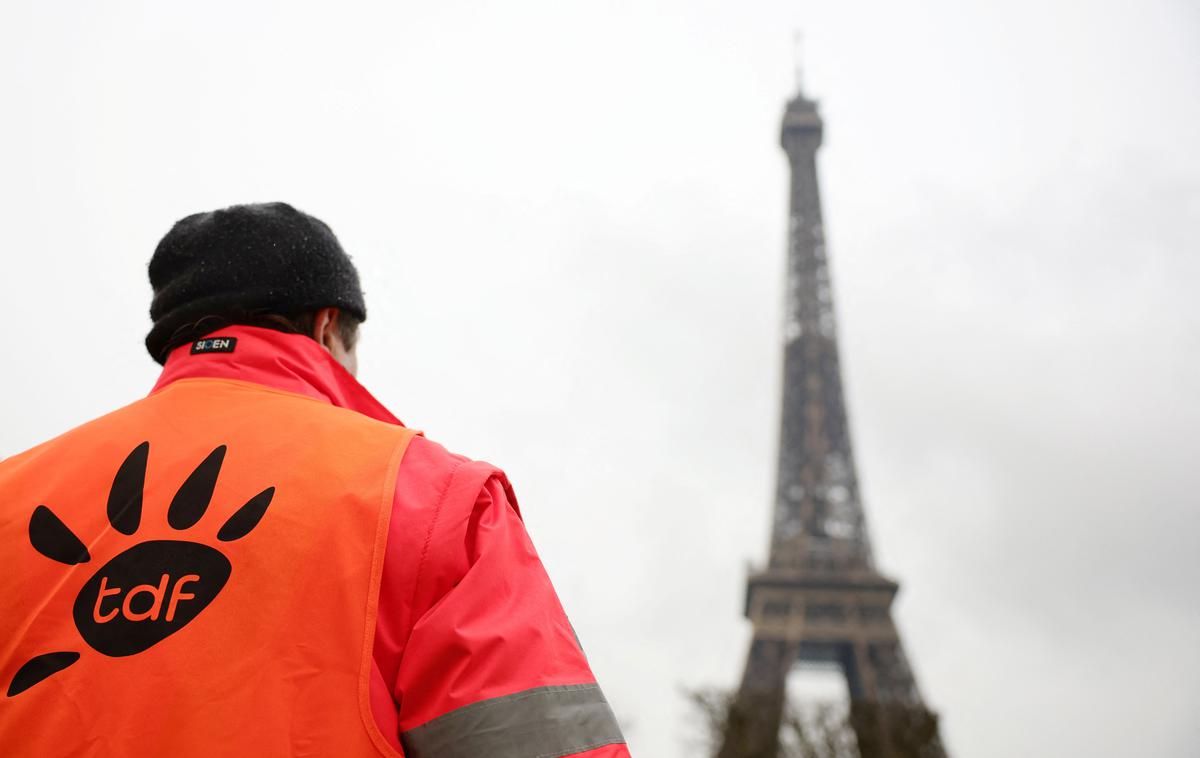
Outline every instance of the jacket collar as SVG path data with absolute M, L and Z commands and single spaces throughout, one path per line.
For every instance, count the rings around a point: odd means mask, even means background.
M 302 395 L 355 411 L 374 419 L 403 426 L 401 422 L 377 400 L 319 344 L 309 337 L 258 327 L 236 325 L 210 332 L 201 339 L 175 348 L 169 355 L 162 372 L 150 394 L 154 394 L 177 380 L 192 378 L 216 378 L 246 381 Z

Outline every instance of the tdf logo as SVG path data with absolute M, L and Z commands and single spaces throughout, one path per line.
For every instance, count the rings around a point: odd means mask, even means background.
M 150 540 L 133 545 L 107 562 L 84 584 L 73 603 L 73 621 L 84 642 L 99 653 L 115 658 L 141 653 L 186 626 L 217 597 L 229 579 L 232 567 L 227 557 L 214 547 L 199 542 L 176 540 Z M 125 535 L 134 536 L 140 525 L 149 443 L 145 441 L 131 452 L 119 468 L 109 494 L 107 516 L 112 528 Z M 171 529 L 182 531 L 195 526 L 208 508 L 227 448 L 223 444 L 212 451 L 183 482 L 168 508 L 167 521 Z M 86 545 L 47 507 L 39 504 L 30 518 L 29 533 L 31 545 L 42 555 L 66 565 L 82 564 L 92 560 Z M 22 665 L 9 684 L 7 696 L 12 697 L 76 662 L 81 657 L 78 651 L 56 651 L 35 656 Z M 268 487 L 241 506 L 217 532 L 218 541 L 229 542 L 243 537 L 256 527 L 274 496 L 274 487 Z
M 223 589 L 231 572 L 230 562 L 223 554 L 209 546 L 192 542 L 161 540 L 140 543 L 112 559 L 84 585 L 75 602 L 72 615 L 81 636 L 92 648 L 106 655 L 117 657 L 139 653 L 176 632 L 196 617 Z M 156 575 L 158 581 L 151 583 L 147 581 Z
M 108 576 L 102 576 L 92 617 L 93 621 L 99 624 L 107 623 L 120 613 L 127 620 L 137 622 L 148 620 L 158 620 L 170 575 L 163 573 L 158 586 L 146 584 L 138 585 L 129 591 L 122 604 L 119 600 L 110 612 L 102 612 L 102 605 L 108 595 L 120 595 L 123 589 L 116 587 L 111 589 L 107 588 Z M 178 601 L 194 599 L 196 595 L 183 592 L 183 585 L 199 581 L 201 577 L 197 574 L 188 574 L 183 576 L 174 583 L 165 621 L 170 622 L 174 620 Z M 132 611 L 132 600 L 141 593 L 149 595 L 151 603 L 149 609 L 143 612 Z

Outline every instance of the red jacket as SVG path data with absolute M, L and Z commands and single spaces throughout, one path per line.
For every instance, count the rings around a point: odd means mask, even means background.
M 500 469 L 451 453 L 420 435 L 411 440 L 398 468 L 379 592 L 369 689 L 370 712 L 391 746 L 411 758 L 529 758 L 540 756 L 628 757 L 626 746 L 552 586 L 525 531 L 511 488 Z M 193 351 L 190 344 L 174 350 L 151 394 L 184 378 L 234 379 L 316 399 L 391 424 L 401 424 L 311 338 L 240 325 L 209 335 L 233 338 L 231 351 Z M 14 661 L 3 660 L 0 672 L 13 677 Z

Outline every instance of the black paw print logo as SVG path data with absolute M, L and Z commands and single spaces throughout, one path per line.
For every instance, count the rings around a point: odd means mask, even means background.
M 84 642 L 98 652 L 113 658 L 141 653 L 186 626 L 217 597 L 232 573 L 229 559 L 214 547 L 202 543 L 178 540 L 149 540 L 134 545 L 108 561 L 84 584 L 73 605 L 73 620 Z M 107 503 L 107 518 L 113 529 L 132 537 L 140 525 L 149 443 L 144 441 L 125 458 L 114 479 Z M 200 520 L 209 506 L 227 448 L 223 444 L 212 451 L 183 482 L 168 508 L 167 522 L 175 530 L 188 530 Z M 44 556 L 69 566 L 91 561 L 86 545 L 46 505 L 38 505 L 30 518 L 29 535 L 32 546 Z M 19 668 L 8 687 L 7 696 L 12 697 L 78 661 L 80 652 L 60 651 L 35 656 Z M 274 487 L 269 487 L 248 500 L 219 529 L 217 539 L 226 543 L 243 537 L 256 527 L 274 496 Z

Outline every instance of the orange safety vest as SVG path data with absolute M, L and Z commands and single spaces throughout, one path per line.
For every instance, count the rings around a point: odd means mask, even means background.
M 397 756 L 379 731 L 369 707 L 368 686 L 377 601 L 397 469 L 414 432 L 309 398 L 240 380 L 183 378 L 150 396 L 0 464 L 0 489 L 7 501 L 0 524 L 0 756 Z

